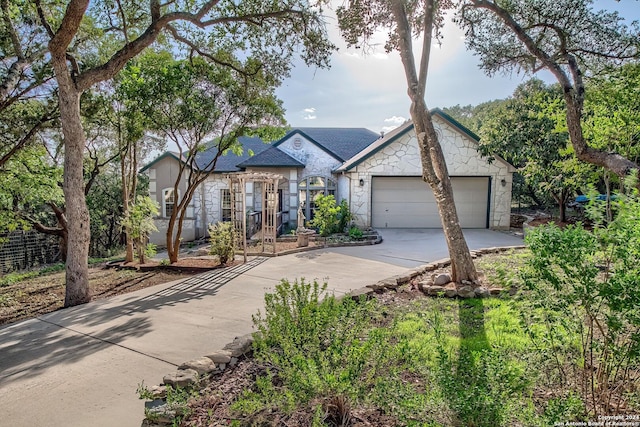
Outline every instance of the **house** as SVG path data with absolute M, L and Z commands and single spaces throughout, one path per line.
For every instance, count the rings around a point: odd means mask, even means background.
M 278 141 L 267 144 L 256 138 L 242 137 L 243 155 L 228 153 L 220 157 L 214 171 L 199 188 L 188 210 L 182 237 L 187 241 L 207 235 L 208 224 L 231 219 L 231 207 L 228 174 L 236 172 L 270 172 L 282 176 L 278 188 L 278 209 L 282 222 L 294 228 L 296 224 L 298 207 L 302 206 L 307 221 L 314 217 L 314 198 L 320 194 L 333 194 L 337 200 L 347 200 L 356 224 L 362 227 L 387 228 L 440 228 L 441 224 L 435 200 L 429 186 L 421 180 L 422 171 L 418 145 L 412 123 L 408 122 L 383 136 L 363 128 L 294 128 Z M 509 228 L 513 166 L 497 157 L 492 163 L 477 153 L 478 137 L 443 111 L 437 109 L 432 111 L 435 128 L 441 143 L 454 190 L 454 196 L 461 224 L 465 228 Z M 167 218 L 173 208 L 174 201 L 173 188 L 180 160 L 175 153 L 164 153 L 142 169 L 149 176 L 150 194 L 160 205 L 161 215 L 156 221 L 159 231 L 150 238 L 156 244 L 164 243 Z M 246 186 L 246 205 L 249 212 L 261 212 L 263 200 L 261 184 L 248 182 Z M 216 151 L 210 150 L 202 153 L 197 164 L 206 164 Z

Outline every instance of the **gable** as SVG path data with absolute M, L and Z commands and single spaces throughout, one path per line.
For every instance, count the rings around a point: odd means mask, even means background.
M 447 114 L 438 109 L 433 109 L 432 116 L 435 129 L 438 136 L 449 171 L 453 175 L 455 170 L 466 169 L 457 163 L 469 164 L 470 159 L 474 159 L 472 163 L 484 170 L 485 166 L 495 171 L 495 167 L 488 166 L 499 164 L 498 169 L 506 167 L 509 172 L 514 172 L 515 168 L 503 159 L 494 155 L 495 161 L 491 163 L 477 152 L 477 146 L 480 138 L 474 133 Z M 415 166 L 415 158 L 421 165 L 419 152 L 413 124 L 409 121 L 390 132 L 383 138 L 377 141 L 345 162 L 336 171 L 347 172 L 357 168 L 369 159 L 381 152 L 385 152 L 387 156 L 393 156 L 396 152 L 400 153 L 405 160 L 410 163 L 411 169 Z M 401 148 L 397 146 L 399 141 L 404 141 L 399 144 L 406 145 L 407 134 L 415 140 L 413 146 Z
M 277 147 L 289 140 L 304 139 L 312 143 L 331 156 L 342 162 L 352 157 L 367 147 L 376 140 L 380 138 L 379 134 L 364 128 L 308 128 L 304 127 L 294 129 L 279 141 L 273 145 Z
M 412 123 L 407 123 L 391 133 L 382 141 L 358 157 L 346 162 L 338 171 L 345 171 L 353 170 L 373 174 L 407 176 L 417 176 L 422 175 L 422 165 L 418 143 Z M 484 176 L 510 172 L 514 168 L 504 161 L 495 161 L 491 163 L 485 158 L 481 157 L 477 151 L 477 140 L 440 115 L 434 113 L 433 118 L 435 128 L 439 138 L 450 176 L 462 176 L 467 175 Z

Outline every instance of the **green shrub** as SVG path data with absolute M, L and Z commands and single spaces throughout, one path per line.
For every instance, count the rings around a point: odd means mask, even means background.
M 363 388 L 363 372 L 366 366 L 375 371 L 370 366 L 379 360 L 376 356 L 384 346 L 382 336 L 368 336 L 366 332 L 369 327 L 370 315 L 366 314 L 371 305 L 368 301 L 359 303 L 348 298 L 338 301 L 331 295 L 326 295 L 327 284 L 321 285 L 316 281 L 310 283 L 302 279 L 292 284 L 286 280 L 277 285 L 274 293 L 265 295 L 265 312 L 252 317 L 258 332 L 254 345 L 254 354 L 258 360 L 269 362 L 277 372 L 280 379 L 300 402 L 306 402 L 315 395 L 357 395 Z
M 579 351 L 579 360 L 573 360 L 579 371 L 579 391 L 582 401 L 588 404 L 587 410 L 594 416 L 619 411 L 616 403 L 640 387 L 640 379 L 631 374 L 640 361 L 640 294 L 638 288 L 640 273 L 640 202 L 635 191 L 633 197 L 618 196 L 616 201 L 617 217 L 606 225 L 598 218 L 593 232 L 586 230 L 580 225 L 560 229 L 554 225 L 539 228 L 526 237 L 533 256 L 523 277 L 527 289 L 531 291 L 534 308 L 529 314 L 527 325 L 532 335 L 540 333 L 536 325 L 543 324 L 543 339 L 556 344 L 550 346 L 557 361 L 561 383 L 570 382 L 562 366 L 564 361 L 573 359 L 565 354 L 572 349 L 565 344 L 573 340 Z
M 235 253 L 235 231 L 232 222 L 218 222 L 218 223 L 209 227 L 210 243 L 210 249 L 209 253 L 213 255 L 217 255 L 221 264 L 226 264 L 229 260 L 233 260 Z
M 354 226 L 349 229 L 349 236 L 353 239 L 357 240 L 362 238 L 363 237 L 363 233 L 361 229 L 355 226 Z
M 336 205 L 336 201 L 333 195 L 324 196 L 319 194 L 314 200 L 316 208 L 314 212 L 314 217 L 310 224 L 317 228 L 320 235 L 324 237 L 334 233 L 341 233 L 345 231 L 352 218 L 347 201 L 343 200 L 339 205 Z

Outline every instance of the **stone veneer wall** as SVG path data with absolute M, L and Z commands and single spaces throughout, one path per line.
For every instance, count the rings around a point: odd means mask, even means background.
M 440 139 L 450 176 L 491 176 L 491 194 L 489 226 L 494 229 L 508 229 L 510 222 L 512 179 L 513 168 L 500 160 L 490 163 L 476 152 L 477 143 L 439 117 L 434 115 L 434 124 Z M 365 160 L 347 174 L 350 176 L 350 196 L 351 210 L 360 226 L 367 227 L 371 225 L 371 185 L 373 176 L 422 176 L 422 170 L 419 150 L 415 133 L 412 129 L 381 150 Z M 364 180 L 364 186 L 359 185 L 360 178 Z M 507 183 L 504 187 L 500 184 L 503 179 Z

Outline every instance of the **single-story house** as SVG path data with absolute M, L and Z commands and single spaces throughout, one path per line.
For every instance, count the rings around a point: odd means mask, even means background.
M 347 200 L 356 224 L 361 227 L 388 228 L 440 228 L 441 224 L 435 200 L 429 186 L 421 180 L 422 171 L 418 145 L 412 123 L 408 122 L 383 136 L 363 128 L 294 128 L 278 141 L 268 144 L 258 138 L 242 137 L 243 155 L 227 153 L 219 158 L 215 169 L 198 190 L 188 210 L 183 229 L 183 240 L 188 241 L 207 235 L 208 224 L 231 219 L 231 212 L 228 174 L 236 172 L 270 172 L 282 176 L 278 188 L 278 210 L 283 222 L 296 227 L 298 206 L 302 206 L 307 221 L 314 217 L 314 198 L 321 194 L 333 194 L 337 201 Z M 513 166 L 496 156 L 492 163 L 477 152 L 478 137 L 443 111 L 436 109 L 431 112 L 452 181 L 455 201 L 462 227 L 504 229 L 509 228 Z M 166 152 L 141 169 L 148 175 L 150 196 L 160 204 L 160 216 L 155 220 L 159 231 L 151 236 L 151 242 L 164 244 L 167 220 L 175 203 L 173 188 L 180 160 L 177 154 Z M 246 183 L 246 205 L 248 211 L 261 212 L 263 197 L 260 183 Z M 200 165 L 215 154 L 215 148 L 201 154 Z

